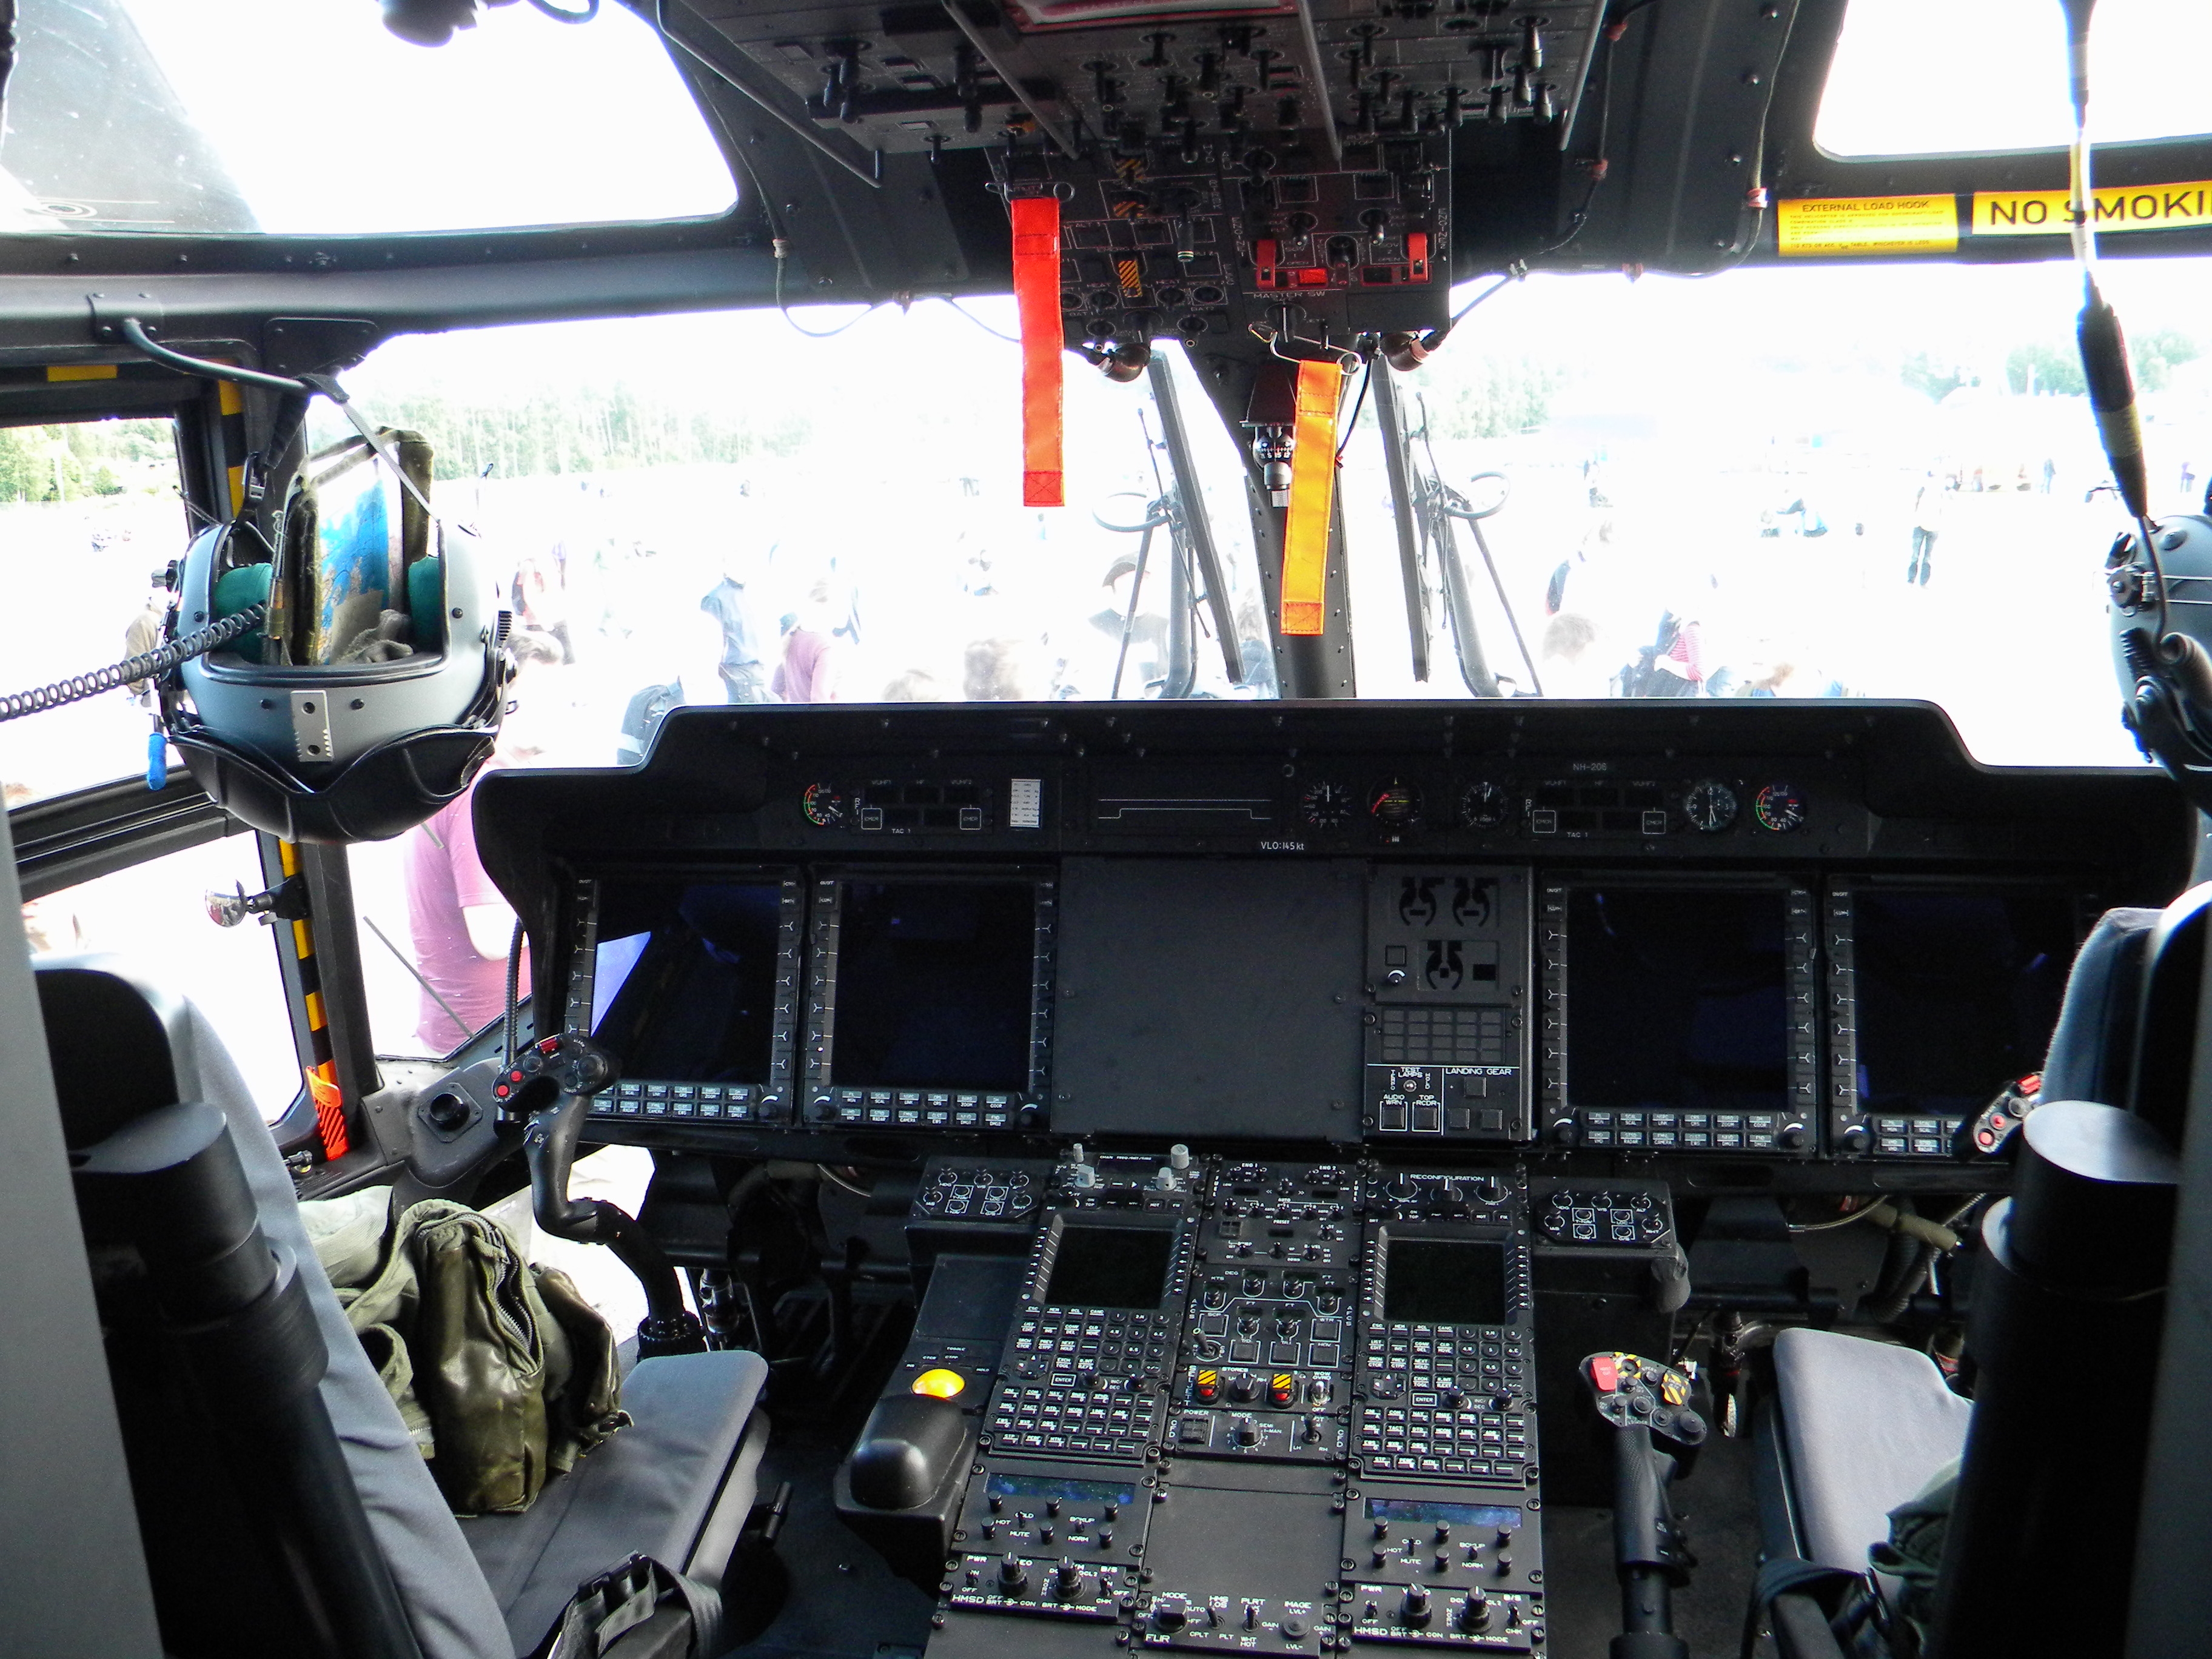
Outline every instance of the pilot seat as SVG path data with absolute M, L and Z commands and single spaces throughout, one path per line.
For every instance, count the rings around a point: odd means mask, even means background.
M 1774 1398 L 1760 1406 L 1753 1430 L 1762 1561 L 1750 1622 L 1755 1626 L 1771 1608 L 1774 1636 L 1784 1659 L 1827 1659 L 1842 1652 L 1828 1625 L 1840 1574 L 1869 1575 L 1870 1547 L 1891 1539 L 1890 1512 L 1919 1496 L 1961 1463 L 1977 1405 L 1957 1393 L 1928 1355 L 1899 1346 L 1829 1331 L 1794 1328 L 1778 1333 L 1773 1345 Z M 2209 889 L 2197 889 L 2165 910 L 2128 908 L 2106 912 L 2076 955 L 2042 1075 L 2041 1100 L 2120 1107 L 2136 1103 L 2142 1045 L 2170 1047 L 2158 1013 L 2181 980 L 2196 984 Z M 1875 1572 L 1875 1588 L 1894 1609 L 1899 1582 Z M 1948 1545 L 1942 1574 L 1955 1571 Z
M 168 1414 L 214 1404 L 167 1375 L 125 1376 L 131 1349 L 108 1324 L 110 1362 L 167 1650 L 184 1659 L 200 1653 L 279 1650 L 454 1659 L 507 1659 L 542 1651 L 582 1585 L 641 1556 L 662 1565 L 659 1612 L 633 1630 L 618 1613 L 580 1653 L 704 1657 L 722 1651 L 720 1598 L 747 1599 L 755 1588 L 731 1578 L 751 1560 L 764 1577 L 774 1565 L 740 1550 L 769 1428 L 759 1401 L 769 1368 L 757 1353 L 731 1351 L 666 1355 L 638 1361 L 623 1382 L 622 1406 L 632 1421 L 518 1513 L 455 1518 L 345 1316 L 309 1245 L 288 1170 L 231 1058 L 200 1011 L 109 957 L 43 959 L 36 975 L 66 1139 L 75 1164 L 126 1125 L 180 1102 L 209 1102 L 225 1120 L 261 1234 L 301 1285 L 328 1362 L 316 1387 L 335 1445 L 298 1447 L 271 1429 L 259 1457 L 342 1465 L 351 1490 L 324 1490 L 307 1502 L 357 1512 L 381 1562 L 367 1564 L 364 1626 L 396 1622 L 398 1628 L 300 1628 L 299 1607 L 319 1605 L 316 1588 L 283 1582 L 364 1565 L 293 1559 L 276 1568 L 248 1543 L 253 1519 L 222 1486 L 254 1488 L 240 1469 L 210 1467 L 241 1456 L 234 1424 L 222 1435 Z M 144 1371 L 174 1373 L 166 1343 L 137 1348 Z M 344 1536 L 315 1516 L 303 1536 Z

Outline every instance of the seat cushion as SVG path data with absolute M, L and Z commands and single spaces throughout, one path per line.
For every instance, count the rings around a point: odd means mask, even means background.
M 1950 1390 L 1933 1360 L 1915 1350 L 1832 1333 L 1793 1328 L 1778 1334 L 1773 1349 L 1791 1499 L 1806 1558 L 1829 1566 L 1864 1572 L 1869 1546 L 1889 1536 L 1888 1511 L 1920 1492 L 1936 1471 L 1961 1455 L 1972 1405 Z
M 684 1571 L 718 1503 L 748 1500 L 749 1494 L 725 1492 L 767 1375 L 767 1363 L 751 1352 L 722 1352 L 654 1358 L 638 1362 L 623 1383 L 623 1405 L 634 1421 L 547 1486 L 529 1510 L 464 1519 L 461 1528 L 501 1608 L 516 1651 L 527 1652 L 542 1638 L 581 1583 L 637 1553 Z

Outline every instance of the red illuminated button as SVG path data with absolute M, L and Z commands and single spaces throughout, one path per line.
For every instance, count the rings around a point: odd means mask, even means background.
M 1611 1393 L 1618 1385 L 1618 1373 L 1613 1357 L 1608 1354 L 1601 1354 L 1592 1357 L 1590 1365 L 1593 1382 L 1601 1392 Z
M 1268 1393 L 1269 1403 L 1279 1407 L 1288 1407 L 1294 1401 L 1297 1389 L 1297 1378 L 1292 1373 L 1278 1373 L 1272 1376 Z
M 1197 1372 L 1193 1383 L 1193 1398 L 1201 1403 L 1212 1403 L 1220 1397 L 1221 1385 L 1218 1370 L 1206 1369 Z

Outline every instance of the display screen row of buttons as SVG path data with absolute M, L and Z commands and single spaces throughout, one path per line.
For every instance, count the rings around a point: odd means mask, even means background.
M 1884 1155 L 1950 1157 L 1959 1119 L 1878 1115 L 1869 1120 L 1875 1135 L 1875 1152 Z
M 814 1109 L 817 1116 L 833 1115 L 837 1121 L 884 1125 L 1005 1128 L 1012 1126 L 1026 1103 L 1019 1096 L 950 1091 L 840 1089 L 817 1097 Z
M 1578 1114 L 1584 1145 L 1772 1151 L 1786 1144 L 1778 1137 L 1790 1131 L 1803 1134 L 1803 1128 L 1786 1114 L 1585 1110 Z
M 773 1091 L 754 1085 L 675 1084 L 625 1081 L 594 1097 L 591 1109 L 593 1115 L 650 1119 L 706 1119 L 744 1121 L 775 1116 L 781 1102 Z

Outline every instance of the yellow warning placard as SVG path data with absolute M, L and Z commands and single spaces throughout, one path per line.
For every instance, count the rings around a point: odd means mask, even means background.
M 2212 225 L 2212 180 L 2100 189 L 2094 192 L 2094 224 L 2100 234 L 2120 231 L 2178 228 Z M 1984 191 L 1973 196 L 1972 232 L 1978 235 L 2063 234 L 2069 231 L 2068 191 Z
M 1955 252 L 1958 242 L 1956 198 L 1945 194 L 1892 197 L 1784 199 L 1777 204 L 1778 251 L 1784 256 Z

